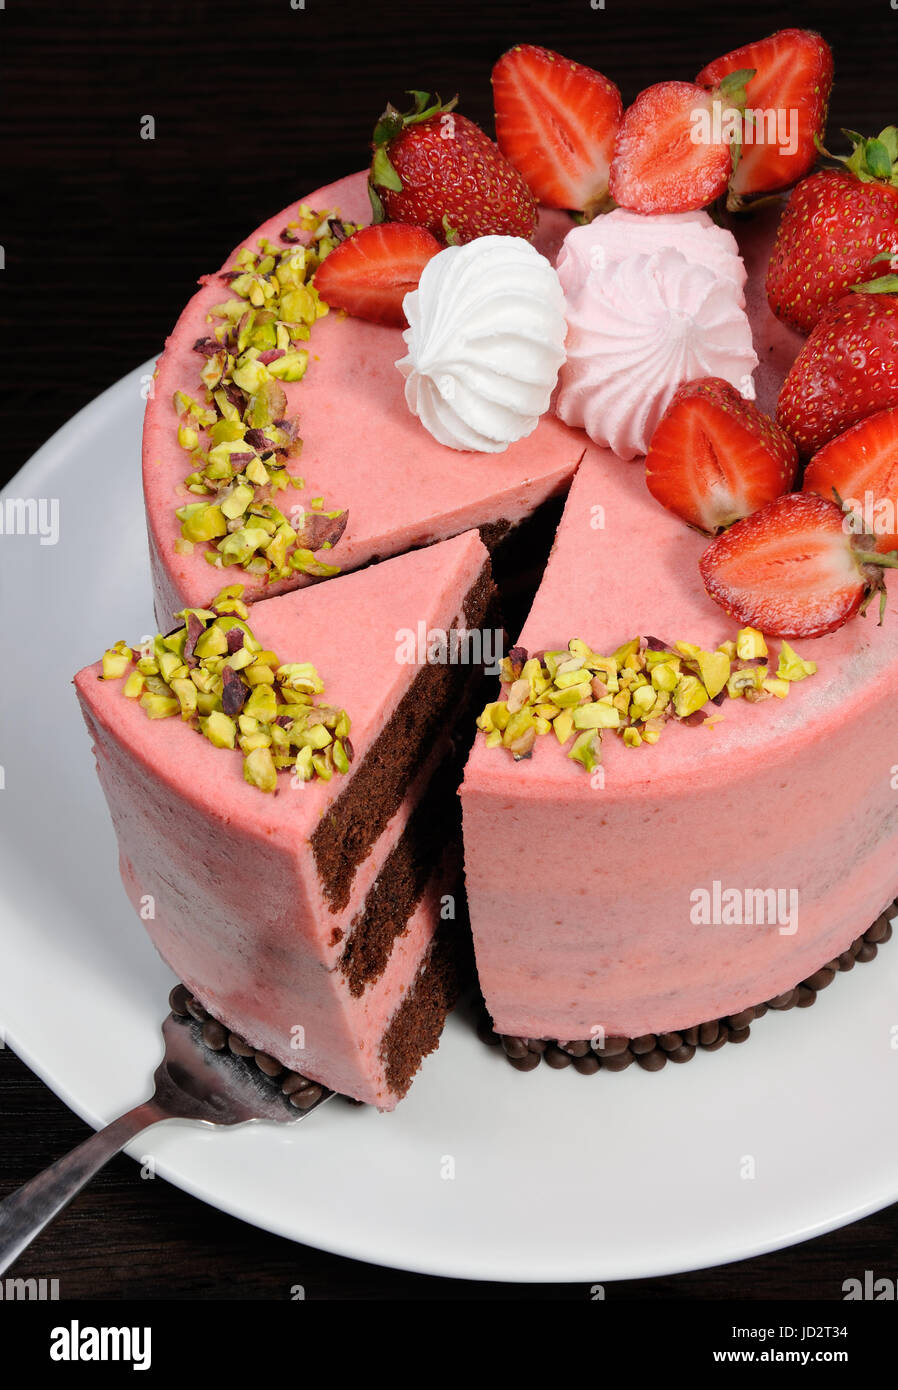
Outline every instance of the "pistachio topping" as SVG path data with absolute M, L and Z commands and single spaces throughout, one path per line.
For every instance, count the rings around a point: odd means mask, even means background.
M 276 792 L 279 772 L 288 771 L 302 783 L 318 778 L 327 781 L 348 771 L 354 755 L 350 737 L 351 721 L 346 711 L 321 702 L 325 686 L 313 664 L 306 662 L 282 664 L 274 652 L 264 649 L 251 630 L 241 584 L 225 587 L 206 609 L 186 609 L 181 612 L 182 626 L 166 636 L 156 635 L 151 645 L 136 651 L 121 640 L 103 654 L 100 679 L 124 679 L 122 695 L 138 701 L 151 720 L 179 716 L 217 748 L 243 752 L 245 781 L 265 792 Z
M 178 389 L 173 395 L 179 445 L 191 456 L 191 469 L 182 488 L 191 498 L 175 510 L 182 531 L 174 546 L 179 553 L 189 553 L 194 545 L 203 545 L 206 561 L 218 568 L 238 566 L 273 583 L 301 572 L 320 578 L 339 573 L 339 568 L 315 557 L 317 551 L 333 549 L 344 532 L 349 513 L 339 507 L 327 510 L 323 498 L 315 498 L 309 509 L 287 506 L 285 493 L 304 488 L 304 480 L 287 469 L 288 461 L 297 457 L 302 447 L 297 418 L 287 416 L 287 397 L 281 383 L 302 380 L 310 357 L 305 345 L 315 322 L 329 311 L 311 281 L 316 269 L 335 246 L 358 228 L 329 214 L 319 214 L 301 203 L 297 217 L 281 233 L 282 246 L 263 238 L 255 251 L 246 246 L 238 252 L 232 267 L 222 274 L 229 295 L 209 313 L 210 334 L 196 340 L 193 348 L 204 360 L 199 376 L 204 392 L 202 402 Z
M 537 737 L 553 732 L 559 745 L 567 748 L 567 756 L 591 772 L 601 761 L 601 739 L 609 729 L 629 748 L 657 744 L 666 722 L 713 725 L 723 717 L 708 707 L 718 706 L 726 699 L 743 699 L 751 703 L 788 696 L 791 683 L 816 673 L 816 663 L 804 660 L 783 640 L 775 678 L 768 675 L 768 647 L 762 632 L 747 627 L 712 652 L 682 640 L 669 645 L 655 637 L 636 637 L 621 645 L 610 657 L 597 654 L 581 639 L 571 639 L 566 650 L 547 651 L 531 657 L 522 647 L 513 647 L 500 665 L 504 696 L 486 706 L 476 722 L 489 748 L 504 748 L 517 760 L 530 756 Z

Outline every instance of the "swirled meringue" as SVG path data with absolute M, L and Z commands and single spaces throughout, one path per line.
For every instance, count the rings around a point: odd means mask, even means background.
M 752 394 L 752 376 L 758 361 L 744 304 L 745 271 L 732 237 L 701 214 L 653 218 L 613 213 L 602 219 L 591 241 L 581 235 L 597 225 L 575 230 L 567 238 L 557 266 L 566 297 L 568 319 L 567 360 L 561 372 L 555 411 L 566 423 L 584 428 L 591 439 L 627 459 L 646 453 L 656 425 L 680 384 L 704 376 L 722 377 L 746 395 Z M 613 224 L 606 232 L 601 223 Z
M 461 450 L 499 452 L 532 432 L 549 405 L 565 353 L 565 303 L 558 277 L 550 262 L 520 237 L 484 236 L 461 246 L 448 246 L 426 264 L 417 289 L 405 296 L 403 307 L 410 326 L 403 334 L 409 353 L 395 364 L 405 379 L 405 397 L 410 409 L 439 443 Z

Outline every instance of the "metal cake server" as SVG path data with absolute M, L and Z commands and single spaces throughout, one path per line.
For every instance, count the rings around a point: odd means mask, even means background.
M 232 1126 L 262 1120 L 288 1124 L 303 1119 L 336 1094 L 326 1089 L 309 1109 L 297 1109 L 269 1079 L 230 1052 L 214 1052 L 202 1043 L 200 1025 L 169 1014 L 161 1028 L 166 1051 L 155 1075 L 155 1095 L 94 1134 L 0 1203 L 0 1274 L 7 1270 L 40 1232 L 114 1155 L 145 1129 L 164 1120 L 180 1119 L 213 1126 Z

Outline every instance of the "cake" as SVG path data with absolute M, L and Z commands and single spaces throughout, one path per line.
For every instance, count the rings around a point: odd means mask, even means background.
M 801 1005 L 889 937 L 898 820 L 889 751 L 898 736 L 898 618 L 854 620 L 898 563 L 893 467 L 898 438 L 898 282 L 880 267 L 898 238 L 895 131 L 857 145 L 844 170 L 811 171 L 824 130 L 833 59 L 819 34 L 788 29 L 707 65 L 693 83 L 658 82 L 624 111 L 617 88 L 599 73 L 531 44 L 509 49 L 493 70 L 498 146 L 449 103 L 416 90 L 408 113 L 389 105 L 374 130 L 371 169 L 328 185 L 261 225 L 186 305 L 159 361 L 144 423 L 143 479 L 159 638 L 144 652 L 119 642 L 75 679 L 119 841 L 122 879 L 159 952 L 182 979 L 171 1007 L 203 1022 L 207 1043 L 253 1058 L 301 1108 L 326 1087 L 389 1111 L 438 1037 L 455 994 L 468 912 L 489 1040 L 517 1065 L 619 1071 L 635 1059 L 649 1071 L 737 1040 L 764 1011 Z M 798 123 L 789 149 L 778 146 L 749 100 L 786 108 Z M 891 530 L 866 535 L 849 489 L 891 504 Z M 496 571 L 514 644 L 497 667 Z M 501 678 L 475 720 L 484 670 Z
M 172 697 L 125 685 L 138 669 L 125 649 L 81 670 L 74 679 L 116 831 L 124 886 L 158 950 L 204 1009 L 260 1055 L 359 1100 L 390 1110 L 403 1095 L 423 1055 L 433 1048 L 454 995 L 453 964 L 458 858 L 433 807 L 452 795 L 441 769 L 479 669 L 471 664 L 410 662 L 401 643 L 423 623 L 428 633 L 488 628 L 493 594 L 488 555 L 475 531 L 308 589 L 273 598 L 248 610 L 248 624 L 257 642 L 291 668 L 312 661 L 317 675 L 296 689 L 317 691 L 315 705 L 348 715 L 349 732 L 330 720 L 334 736 L 323 745 L 346 750 L 318 775 L 303 781 L 292 768 L 277 773 L 277 787 L 265 794 L 264 769 L 225 745 L 215 726 L 201 733 L 180 717 L 162 718 L 153 701 Z M 219 628 L 242 630 L 231 600 L 223 599 Z M 184 642 L 171 656 L 175 672 L 184 654 Z M 250 687 L 272 691 L 271 679 Z

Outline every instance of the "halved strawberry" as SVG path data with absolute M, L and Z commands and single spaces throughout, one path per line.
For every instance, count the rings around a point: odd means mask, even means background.
M 343 309 L 357 317 L 385 325 L 405 327 L 406 321 L 402 306 L 405 295 L 416 288 L 425 264 L 442 249 L 436 239 L 425 229 L 400 223 L 383 223 L 362 228 L 330 252 L 315 274 L 314 283 L 322 299 L 332 308 Z
M 646 481 L 650 492 L 663 506 L 702 531 L 713 533 L 754 512 L 793 485 L 798 463 L 797 448 L 788 435 L 729 383 L 721 378 L 703 378 L 680 386 L 653 435 L 646 459 Z
M 835 630 L 865 608 L 874 590 L 884 591 L 882 566 L 898 567 L 898 556 L 879 554 L 868 549 L 871 537 L 853 532 L 844 511 L 834 502 L 804 491 L 780 496 L 712 541 L 699 560 L 700 575 L 710 596 L 736 620 L 776 637 L 818 637 Z
M 864 521 L 866 530 L 875 534 L 875 550 L 887 552 L 898 546 L 898 407 L 878 412 L 858 422 L 826 445 L 813 456 L 805 472 L 803 489 L 827 498 L 840 497 L 846 509 L 851 509 Z
M 537 200 L 546 206 L 581 211 L 590 217 L 607 207 L 609 171 L 623 108 L 618 88 L 600 73 L 542 47 L 526 44 L 509 49 L 495 64 L 492 75 L 498 147 L 523 176 Z
M 719 99 L 697 85 L 670 80 L 650 87 L 641 93 L 625 113 L 616 144 L 609 180 L 610 193 L 620 206 L 648 214 L 684 212 L 705 207 L 725 191 L 733 170 L 731 151 L 723 120 L 724 106 Z
M 741 152 L 730 186 L 736 197 L 780 190 L 794 184 L 810 170 L 818 156 L 814 137 L 823 137 L 833 76 L 833 60 L 830 48 L 818 33 L 792 27 L 737 49 L 707 65 L 695 79 L 700 86 L 715 89 L 725 77 L 740 70 L 755 69 L 754 75 L 746 82 L 747 109 L 755 114 L 744 129 Z

